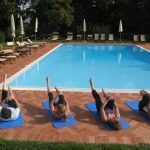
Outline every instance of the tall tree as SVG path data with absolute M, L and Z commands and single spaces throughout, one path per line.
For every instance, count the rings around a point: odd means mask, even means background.
M 13 12 L 15 14 L 16 13 L 16 9 L 15 5 L 14 0 L 8 0 L 10 1 L 5 0 L 1 0 L 0 3 L 0 31 L 2 31 L 6 37 L 9 36 L 10 26 L 10 17 Z
M 47 34 L 52 32 L 53 31 L 60 31 L 64 32 L 63 30 L 71 25 L 73 20 L 73 16 L 72 14 L 73 10 L 71 6 L 72 0 L 39 0 L 39 1 L 35 7 L 35 11 L 37 16 L 39 20 L 39 29 L 41 33 Z

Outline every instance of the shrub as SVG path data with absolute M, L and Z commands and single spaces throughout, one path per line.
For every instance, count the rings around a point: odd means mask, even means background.
M 1 30 L 0 32 L 0 43 L 3 43 L 5 40 L 5 35 Z

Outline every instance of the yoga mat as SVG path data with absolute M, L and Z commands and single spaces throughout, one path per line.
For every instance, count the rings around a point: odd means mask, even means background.
M 141 111 L 138 109 L 138 105 L 140 101 L 141 100 L 131 100 L 133 101 L 129 101 L 125 102 L 125 104 L 137 113 L 146 121 L 150 121 L 150 120 L 146 114 L 146 113 Z
M 85 105 L 92 114 L 100 121 L 101 121 L 101 119 L 98 113 L 97 114 L 97 110 L 96 107 L 95 102 L 93 102 L 89 103 L 85 104 Z M 120 118 L 120 122 L 121 122 L 122 129 L 126 129 L 132 127 L 122 118 Z M 104 126 L 109 130 L 113 130 L 107 125 Z
M 21 111 L 18 118 L 18 119 L 10 121 L 0 121 L 0 129 L 10 128 L 14 128 L 20 126 L 24 126 L 24 122 L 23 117 Z
M 44 101 L 43 103 L 42 101 L 42 104 L 48 115 L 48 116 L 52 122 L 53 126 L 56 128 L 61 128 L 71 126 L 76 126 L 77 123 L 73 116 L 70 114 L 67 116 L 67 120 L 65 121 L 62 119 L 58 119 L 53 116 L 50 110 L 49 106 L 49 102 L 48 101 Z

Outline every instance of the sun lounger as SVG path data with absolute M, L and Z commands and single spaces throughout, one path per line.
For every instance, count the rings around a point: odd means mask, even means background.
M 4 55 L 0 56 L 0 58 L 5 59 L 10 63 L 12 63 L 15 59 L 16 61 L 17 56 L 13 55 Z
M 140 40 L 141 42 L 145 42 L 146 41 L 145 36 L 146 35 L 140 35 Z
M 29 52 L 31 55 L 31 50 L 32 49 L 28 48 L 28 44 L 25 44 L 25 42 L 21 42 L 17 41 L 16 44 L 17 44 L 16 51 L 17 52 L 22 56 L 25 54 L 26 56 Z
M 1 50 L 0 53 L 2 55 L 10 54 L 14 53 L 14 50 L 12 49 L 4 49 L 6 50 Z
M 51 40 L 54 41 L 60 40 L 59 39 L 59 33 L 57 32 L 53 32 L 53 35 Z
M 28 38 L 27 41 L 28 42 L 30 47 L 33 47 L 33 45 L 35 49 L 36 48 L 40 46 L 43 46 L 47 43 L 45 42 L 36 42 L 30 41 L 32 40 Z
M 137 35 L 133 35 L 133 40 L 134 42 L 138 42 L 139 40 L 139 36 Z
M 67 38 L 64 40 L 69 41 L 73 40 L 73 33 L 71 32 L 67 32 Z
M 76 39 L 78 40 L 82 40 L 82 34 L 77 34 Z
M 26 47 L 28 43 L 16 41 L 16 43 L 17 47 L 22 48 L 22 47 Z
M 15 46 L 15 43 L 13 41 L 5 43 L 8 45 L 6 46 Z
M 92 34 L 88 34 L 87 36 L 87 40 L 93 40 L 93 35 Z
M 0 55 L 8 55 L 19 56 L 19 53 L 15 52 L 14 49 L 5 49 L 0 51 Z
M 5 58 L 0 58 L 0 63 L 3 63 L 7 60 Z
M 99 40 L 99 35 L 100 34 L 96 33 L 94 35 L 94 40 L 97 41 Z
M 108 40 L 111 41 L 115 40 L 114 39 L 114 35 L 113 34 L 109 34 L 108 36 Z
M 100 40 L 103 41 L 105 40 L 105 34 L 101 34 L 100 36 Z

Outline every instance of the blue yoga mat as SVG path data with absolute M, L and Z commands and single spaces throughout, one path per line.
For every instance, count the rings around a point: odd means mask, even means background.
M 61 128 L 71 126 L 75 126 L 77 123 L 73 116 L 70 114 L 67 116 L 67 120 L 65 121 L 62 119 L 58 119 L 53 116 L 50 110 L 49 106 L 49 102 L 48 101 L 44 101 L 43 103 L 42 101 L 42 104 L 48 115 L 48 116 L 52 122 L 53 126 L 56 128 Z
M 85 104 L 85 105 L 92 114 L 100 121 L 101 121 L 101 119 L 97 112 L 96 106 L 94 102 L 89 103 Z M 121 122 L 122 129 L 126 129 L 132 127 L 122 118 L 120 118 L 120 122 Z M 109 130 L 113 130 L 107 125 L 104 126 Z
M 24 126 L 24 122 L 23 117 L 21 111 L 18 118 L 18 119 L 10 121 L 0 121 L 0 129 L 10 128 L 14 128 L 20 126 Z
M 146 121 L 150 121 L 150 120 L 144 112 L 140 111 L 139 112 L 138 105 L 140 101 L 141 100 L 133 100 L 131 101 L 125 102 L 125 104 L 135 111 L 137 113 Z

